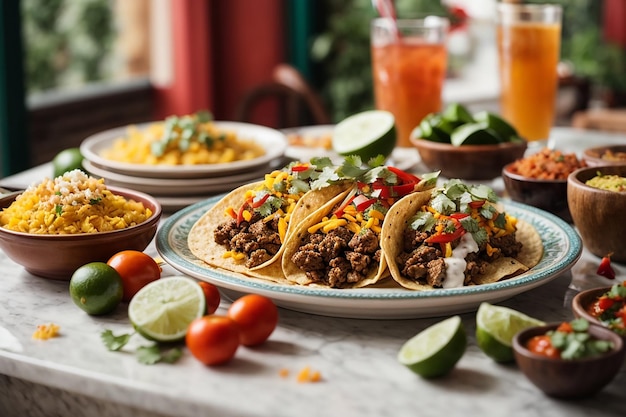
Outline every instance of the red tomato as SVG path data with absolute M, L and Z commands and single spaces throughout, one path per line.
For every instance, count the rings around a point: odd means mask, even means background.
M 220 304 L 221 298 L 218 288 L 214 285 L 210 283 L 204 281 L 200 281 L 199 284 L 202 288 L 205 296 L 206 304 L 206 314 L 212 314 L 216 311 Z
M 157 262 L 150 256 L 142 252 L 133 250 L 126 250 L 114 254 L 106 263 L 115 269 L 121 277 L 123 282 L 123 296 L 122 300 L 127 302 L 142 288 L 149 283 L 160 278 L 161 274 L 161 269 Z
M 552 346 L 551 341 L 549 336 L 545 335 L 533 336 L 528 342 L 526 346 L 528 350 L 536 354 L 548 357 L 557 359 L 561 357 L 560 351 Z
M 240 335 L 238 327 L 236 323 L 226 316 L 212 315 L 208 315 L 197 319 L 190 323 L 185 339 L 187 347 L 196 359 L 206 365 L 216 365 L 225 363 L 233 358 L 240 343 L 239 339 Z
M 236 322 L 240 329 L 241 343 L 245 346 L 253 346 L 258 345 L 267 340 L 276 327 L 278 320 L 278 310 L 273 301 L 266 297 L 254 294 L 250 294 L 242 297 L 233 302 L 228 311 L 228 315 L 232 320 Z

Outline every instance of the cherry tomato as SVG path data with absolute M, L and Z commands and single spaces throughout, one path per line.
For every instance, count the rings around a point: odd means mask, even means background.
M 233 302 L 228 310 L 228 315 L 239 327 L 240 331 L 241 343 L 245 346 L 253 346 L 258 345 L 267 340 L 276 327 L 278 320 L 278 310 L 272 300 L 263 296 L 254 294 L 250 294 L 242 297 Z
M 157 262 L 150 256 L 142 252 L 133 250 L 126 250 L 114 254 L 106 263 L 115 269 L 122 278 L 124 291 L 122 300 L 127 302 L 142 288 L 149 283 L 160 278 L 161 274 L 161 269 Z
M 204 281 L 200 281 L 199 284 L 202 288 L 205 296 L 206 304 L 206 314 L 212 314 L 216 311 L 220 304 L 221 298 L 218 288 L 214 285 L 210 283 Z
M 240 344 L 240 334 L 239 329 L 236 323 L 226 316 L 212 315 L 209 315 L 196 319 L 190 323 L 185 339 L 186 345 L 195 358 L 206 365 L 216 365 L 225 363 L 233 358 Z

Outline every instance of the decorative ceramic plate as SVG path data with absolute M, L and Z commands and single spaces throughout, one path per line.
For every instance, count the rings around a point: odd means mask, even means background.
M 194 195 L 207 197 L 213 194 L 224 193 L 244 184 L 256 181 L 260 181 L 266 173 L 271 171 L 270 165 L 265 165 L 260 169 L 256 169 L 241 173 L 235 173 L 231 175 L 219 177 L 197 178 L 158 178 L 138 177 L 122 174 L 104 169 L 94 165 L 89 160 L 83 160 L 83 167 L 91 174 L 105 179 L 107 184 L 134 189 L 140 191 L 154 195 L 163 196 L 185 196 Z
M 265 166 L 274 160 L 283 156 L 287 145 L 286 137 L 282 132 L 265 126 L 237 122 L 218 121 L 214 123 L 222 129 L 236 132 L 239 137 L 256 141 L 265 149 L 265 155 L 249 160 L 237 161 L 226 163 L 191 165 L 148 165 L 128 163 L 109 160 L 99 155 L 101 151 L 111 146 L 116 139 L 124 136 L 127 132 L 127 126 L 112 129 L 90 136 L 81 143 L 80 150 L 84 157 L 94 165 L 113 172 L 140 177 L 161 178 L 203 178 L 227 175 L 231 173 L 247 171 Z M 137 124 L 137 128 L 140 130 L 153 123 Z
M 181 210 L 164 221 L 157 234 L 156 246 L 161 257 L 178 271 L 215 284 L 229 296 L 234 298 L 244 293 L 258 293 L 271 298 L 279 307 L 320 315 L 351 318 L 390 319 L 432 317 L 475 311 L 481 302 L 496 303 L 544 284 L 571 268 L 581 255 L 582 243 L 576 231 L 569 225 L 554 215 L 532 207 L 513 202 L 503 201 L 506 212 L 533 225 L 538 231 L 544 246 L 544 254 L 538 265 L 526 272 L 513 278 L 495 283 L 458 288 L 427 291 L 411 291 L 395 285 L 395 281 L 389 280 L 376 286 L 358 289 L 336 289 L 282 284 L 278 284 L 210 267 L 192 254 L 187 244 L 188 233 L 199 217 L 218 201 L 219 196 L 196 203 Z

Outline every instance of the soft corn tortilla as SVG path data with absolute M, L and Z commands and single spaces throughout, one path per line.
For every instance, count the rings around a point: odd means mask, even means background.
M 215 242 L 214 232 L 220 224 L 228 220 L 224 212 L 230 207 L 238 207 L 244 202 L 246 191 L 255 189 L 264 183 L 260 182 L 244 185 L 232 191 L 220 200 L 203 215 L 199 219 L 192 227 L 188 236 L 188 245 L 192 253 L 198 258 L 210 265 L 230 271 L 268 280 L 275 282 L 287 282 L 284 275 L 279 261 L 286 245 L 284 243 L 274 257 L 264 263 L 253 268 L 247 268 L 244 260 L 238 261 L 232 258 L 222 256 L 227 252 L 227 248 Z M 309 191 L 302 196 L 296 205 L 287 228 L 285 241 L 295 228 L 309 215 L 314 212 L 326 202 L 341 193 L 347 188 L 348 184 L 332 185 L 321 189 Z
M 418 290 L 435 290 L 432 286 L 419 283 L 403 276 L 395 260 L 403 249 L 403 232 L 408 226 L 410 218 L 424 205 L 430 201 L 430 193 L 423 193 L 408 196 L 394 204 L 387 216 L 382 228 L 382 240 L 381 244 L 391 275 L 395 281 L 407 289 Z M 492 283 L 524 272 L 538 264 L 543 254 L 543 245 L 539 235 L 533 226 L 519 219 L 517 225 L 516 239 L 524 245 L 516 258 L 504 257 L 496 259 L 488 267 L 486 273 L 472 280 L 477 284 Z
M 285 249 L 282 260 L 282 266 L 283 272 L 287 280 L 292 283 L 302 285 L 309 285 L 314 282 L 306 276 L 306 273 L 296 266 L 291 260 L 292 257 L 303 243 L 309 234 L 308 231 L 309 227 L 313 226 L 322 221 L 323 218 L 330 215 L 331 210 L 344 199 L 349 191 L 346 191 L 332 199 L 321 208 L 312 214 L 296 228 L 284 245 Z M 374 283 L 384 276 L 387 271 L 385 257 L 381 255 L 381 261 L 376 269 L 372 269 L 368 276 L 356 283 L 346 288 L 360 288 Z M 315 285 L 323 285 L 316 282 Z

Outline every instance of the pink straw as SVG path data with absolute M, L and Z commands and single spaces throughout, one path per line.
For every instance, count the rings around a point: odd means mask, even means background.
M 372 0 L 372 5 L 378 12 L 381 17 L 389 19 L 396 39 L 400 39 L 400 33 L 399 33 L 396 21 L 397 20 L 397 16 L 393 0 Z

